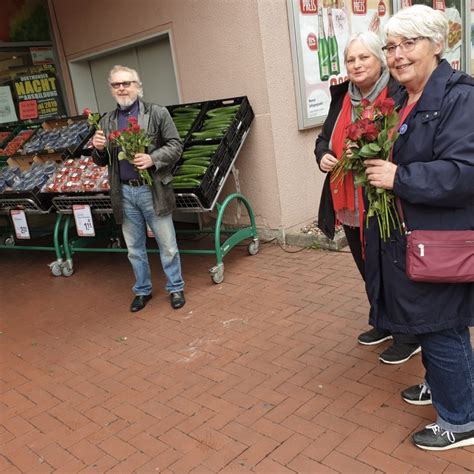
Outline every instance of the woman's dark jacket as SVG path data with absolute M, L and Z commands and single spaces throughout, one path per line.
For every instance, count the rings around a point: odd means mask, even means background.
M 322 156 L 328 153 L 335 156 L 334 152 L 329 147 L 330 139 L 337 120 L 342 108 L 343 101 L 349 86 L 349 81 L 344 82 L 330 87 L 331 101 L 327 117 L 323 125 L 320 133 L 316 140 L 314 153 L 319 167 Z M 323 187 L 318 215 L 318 226 L 321 230 L 328 238 L 333 239 L 335 232 L 335 215 L 330 187 L 330 175 L 328 172 Z M 402 89 L 398 83 L 391 78 L 388 84 L 388 96 L 392 97 L 396 100 Z
M 444 59 L 429 78 L 422 95 L 406 120 L 406 133 L 401 133 L 394 146 L 393 160 L 397 165 L 393 191 L 400 199 L 408 229 L 451 230 L 474 230 L 474 122 L 472 115 L 474 108 L 474 80 L 465 73 L 453 70 Z M 369 228 L 365 230 L 365 256 L 366 288 L 371 307 L 369 324 L 392 332 L 417 334 L 440 331 L 445 329 L 472 326 L 474 322 L 474 283 L 417 283 L 408 279 L 405 272 L 406 240 L 404 234 L 396 232 L 387 242 L 380 241 L 376 220 L 372 218 Z
M 155 211 L 157 215 L 167 215 L 175 209 L 175 198 L 171 183 L 173 166 L 179 160 L 182 150 L 182 143 L 173 121 L 167 109 L 158 105 L 139 101 L 138 125 L 154 140 L 147 148 L 155 166 L 148 168 L 152 175 L 154 184 L 152 190 Z M 94 149 L 93 159 L 96 164 L 102 166 L 109 164 L 110 195 L 114 217 L 117 223 L 121 224 L 123 219 L 123 212 L 118 157 L 119 147 L 110 147 L 110 165 L 107 151 L 100 152 Z M 118 129 L 118 108 L 108 113 L 101 119 L 100 124 L 106 135 Z

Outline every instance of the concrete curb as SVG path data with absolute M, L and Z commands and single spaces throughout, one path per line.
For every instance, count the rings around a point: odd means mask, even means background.
M 333 240 L 328 239 L 324 234 L 314 234 L 297 232 L 291 233 L 287 233 L 285 237 L 286 244 L 302 247 L 308 247 L 325 249 L 338 251 L 347 246 L 347 241 L 343 229 L 342 231 L 337 232 Z

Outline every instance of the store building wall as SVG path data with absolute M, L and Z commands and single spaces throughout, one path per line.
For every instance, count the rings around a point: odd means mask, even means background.
M 255 118 L 249 135 L 236 164 L 240 171 L 241 191 L 251 202 L 259 227 L 281 234 L 290 229 L 300 227 L 315 218 L 322 180 L 314 162 L 313 151 L 316 129 L 298 132 L 286 4 L 285 0 L 169 0 L 82 0 L 49 0 L 58 40 L 66 63 L 136 43 L 164 31 L 169 31 L 175 64 L 180 99 L 182 103 L 244 95 L 248 96 L 255 113 Z M 226 183 L 223 193 L 234 191 L 231 183 Z

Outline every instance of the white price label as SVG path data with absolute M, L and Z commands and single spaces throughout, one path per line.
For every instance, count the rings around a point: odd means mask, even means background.
M 95 236 L 95 231 L 92 217 L 91 210 L 89 205 L 73 205 L 73 211 L 77 232 L 78 236 L 83 237 L 91 237 Z
M 146 224 L 146 228 L 147 236 L 150 238 L 154 238 L 154 235 L 151 229 L 148 224 Z
M 15 231 L 16 237 L 18 239 L 31 239 L 29 229 L 26 218 L 25 212 L 22 210 L 11 210 L 11 215 Z

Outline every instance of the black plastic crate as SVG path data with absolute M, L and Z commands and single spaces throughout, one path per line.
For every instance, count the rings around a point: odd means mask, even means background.
M 222 140 L 226 134 L 235 130 L 242 119 L 246 115 L 250 105 L 246 96 L 230 98 L 225 99 L 206 101 L 204 111 L 193 132 L 199 132 L 204 124 L 204 123 L 208 117 L 207 114 L 210 110 L 228 106 L 239 106 L 239 108 L 236 112 L 233 120 L 224 134 L 219 138 L 213 138 L 215 137 L 208 138 L 194 137 L 191 135 L 188 140 L 192 143 L 203 140 L 205 141 Z
M 0 127 L 0 148 L 3 148 L 14 135 L 15 127 Z
M 48 211 L 52 204 L 52 197 L 40 192 L 40 188 L 36 187 L 34 189 L 21 191 L 5 191 L 0 194 L 0 210 L 3 211 L 16 208 L 22 208 L 26 211 L 41 211 L 45 212 Z
M 250 105 L 244 116 L 234 122 L 225 135 L 224 140 L 229 148 L 230 153 L 233 157 L 239 148 L 241 144 L 244 135 L 249 129 L 252 122 L 254 118 L 254 113 Z
M 221 143 L 212 160 L 204 176 L 202 177 L 200 185 L 193 188 L 186 188 L 174 189 L 175 193 L 192 193 L 196 195 L 203 206 L 209 209 L 224 183 L 225 178 L 232 162 L 227 146 L 223 143 Z

